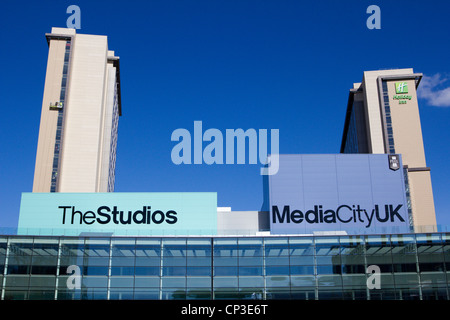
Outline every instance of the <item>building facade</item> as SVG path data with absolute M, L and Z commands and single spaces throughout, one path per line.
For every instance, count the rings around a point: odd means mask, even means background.
M 423 233 L 421 227 L 436 226 L 429 169 L 425 163 L 416 92 L 421 76 L 408 69 L 364 73 L 363 81 L 350 91 L 341 152 L 366 154 L 312 155 L 281 155 L 279 173 L 265 178 L 263 206 L 260 211 L 232 211 L 229 207 L 217 208 L 217 193 L 113 193 L 118 121 L 121 111 L 119 59 L 109 48 L 106 36 L 76 34 L 74 29 L 53 28 L 47 36 L 49 52 L 36 160 L 33 193 L 23 193 L 17 232 L 13 235 L 0 235 L 0 300 L 149 300 L 199 299 L 404 300 L 450 299 L 450 232 Z
M 126 299 L 170 300 L 175 299 L 280 299 L 325 300 L 335 299 L 352 300 L 424 300 L 449 299 L 450 267 L 450 233 L 432 233 L 428 234 L 408 234 L 345 236 L 187 237 L 112 237 L 0 236 L 0 287 L 1 299 L 46 299 L 50 300 L 83 299 L 121 300 Z M 378 266 L 378 274 L 371 273 L 369 266 Z
M 49 50 L 36 157 L 33 192 L 109 192 L 114 190 L 118 119 L 121 113 L 119 58 L 109 49 L 106 36 L 76 34 L 76 29 L 52 28 L 52 33 L 46 34 Z
M 417 95 L 417 90 L 423 74 L 414 73 L 413 69 L 395 69 L 391 70 L 368 71 L 364 72 L 362 83 L 355 83 L 350 91 L 340 153 L 402 154 L 403 166 L 407 183 L 412 223 L 417 231 L 431 231 L 436 229 L 436 222 L 430 170 L 426 163 Z

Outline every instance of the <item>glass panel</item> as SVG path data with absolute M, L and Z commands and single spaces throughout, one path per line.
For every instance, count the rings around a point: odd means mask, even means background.
M 277 257 L 288 256 L 289 254 L 289 249 L 288 238 L 277 238 L 275 239 L 269 238 L 264 240 L 265 246 L 265 256 L 268 257 Z
M 348 275 L 343 275 L 342 278 L 344 288 L 347 287 L 359 287 L 365 290 L 367 288 L 367 284 L 368 276 L 364 275 L 356 274 L 346 274 Z
M 361 257 L 364 254 L 365 250 L 364 237 L 362 236 L 345 236 L 340 238 L 341 250 L 341 254 L 344 258 L 344 255 L 349 256 L 357 256 Z
M 61 242 L 61 255 L 64 256 L 83 256 L 84 254 L 84 243 L 85 242 L 80 239 L 62 239 Z
M 163 258 L 162 265 L 165 266 L 186 266 L 186 257 L 174 257 L 166 256 Z
M 186 295 L 186 299 L 191 299 L 198 300 L 200 299 L 205 300 L 210 300 L 212 295 L 212 293 L 210 289 L 206 289 L 197 288 L 193 289 L 190 289 L 188 290 Z
M 236 267 L 214 267 L 214 276 L 237 276 L 238 274 L 238 268 Z
M 88 245 L 97 245 L 102 246 L 109 247 L 111 240 L 111 238 L 85 238 L 85 244 Z
M 160 267 L 158 266 L 148 266 L 146 267 L 136 267 L 135 270 L 135 275 L 139 275 L 142 276 L 146 275 L 149 276 L 153 275 L 158 276 L 160 275 Z
M 159 257 L 136 257 L 135 262 L 136 267 L 141 266 L 160 266 L 161 260 Z
M 33 276 L 31 277 L 30 278 L 30 287 L 53 288 L 55 288 L 56 281 L 56 277 L 54 276 Z
M 447 281 L 445 272 L 423 272 L 421 273 L 420 274 L 420 279 L 423 286 L 445 286 Z
M 186 290 L 183 286 L 183 288 L 166 288 L 162 290 L 161 296 L 162 300 L 185 300 L 186 298 Z
M 347 274 L 366 273 L 366 269 L 364 264 L 344 264 L 341 266 L 341 270 L 343 274 Z
M 135 289 L 134 292 L 134 299 L 137 300 L 158 300 L 159 298 L 160 293 L 159 290 L 153 290 L 143 289 L 145 290 L 139 289 Z
M 378 236 L 367 236 L 366 239 L 366 253 L 367 255 L 380 254 L 380 255 L 390 253 L 391 247 L 390 240 L 388 236 L 386 235 L 382 235 Z
M 106 288 L 107 286 L 107 279 L 109 279 L 105 276 L 83 276 L 82 279 L 82 287 L 90 288 L 99 287 Z
M 290 262 L 291 266 L 300 265 L 314 265 L 314 256 L 290 256 Z
M 110 287 L 124 287 L 133 288 L 134 286 L 134 277 L 129 277 L 129 276 L 127 277 L 111 277 L 110 280 Z
M 111 265 L 114 266 L 134 266 L 135 264 L 135 260 L 134 256 L 130 257 L 112 257 L 111 261 Z
M 129 275 L 130 276 L 135 274 L 135 270 L 134 267 L 130 266 L 122 266 L 120 267 L 111 267 L 111 276 Z
M 341 274 L 341 265 L 317 265 L 317 274 Z
M 315 287 L 316 283 L 315 277 L 313 276 L 291 276 L 291 283 L 292 287 Z
M 209 277 L 188 277 L 187 280 L 187 287 L 196 287 L 211 288 L 211 278 Z
M 259 276 L 255 276 L 251 277 L 249 276 L 245 276 L 243 277 L 239 277 L 238 281 L 239 287 L 259 287 L 263 288 L 264 286 L 264 278 Z
M 186 271 L 187 273 L 186 267 L 172 266 L 165 266 L 162 268 L 162 272 L 163 276 L 186 276 Z
M 316 251 L 315 251 L 317 255 L 339 255 L 340 253 L 340 249 L 339 238 L 335 237 L 316 237 L 315 240 L 315 247 Z
M 313 238 L 307 237 L 301 237 L 297 238 L 293 237 L 289 238 L 289 242 L 290 254 L 293 255 L 313 255 L 314 253 L 314 249 Z
M 154 287 L 159 288 L 160 284 L 160 278 L 158 277 L 144 277 L 136 276 L 135 279 L 135 287 Z
M 106 300 L 107 298 L 107 290 L 103 288 L 94 288 L 91 287 L 87 288 L 82 288 L 82 290 L 81 299 L 86 300 Z
M 266 256 L 265 260 L 265 264 L 268 265 L 287 265 L 287 267 L 290 263 L 290 260 L 288 256 L 284 257 L 285 256 L 275 257 L 268 257 Z
M 134 290 L 126 289 L 111 289 L 110 292 L 110 300 L 133 300 L 134 298 Z
M 226 239 L 216 238 L 218 239 L 214 239 L 214 258 L 225 257 L 237 257 L 238 253 L 237 244 L 237 239 Z
M 54 300 L 55 292 L 55 290 L 54 289 L 51 289 L 47 290 L 40 290 L 36 291 L 34 290 L 30 290 L 28 297 L 28 299 L 33 300 Z
M 266 266 L 266 275 L 289 275 L 289 266 L 287 265 L 285 266 Z
M 28 291 L 26 290 L 21 291 L 21 290 L 10 289 L 6 289 L 4 295 L 4 300 L 28 300 Z
M 314 266 L 302 265 L 295 266 L 291 265 L 290 268 L 290 274 L 293 275 L 314 275 Z
M 112 257 L 134 257 L 135 255 L 135 249 L 134 245 L 113 245 L 112 250 L 112 254 L 111 252 Z
M 424 287 L 426 288 L 422 288 L 422 300 L 448 300 L 447 288 L 445 287 Z
M 26 264 L 27 265 L 8 265 L 7 270 L 7 274 L 29 274 L 30 272 L 30 265 Z
M 214 288 L 237 288 L 238 286 L 238 278 L 236 277 L 214 277 Z
M 56 265 L 50 266 L 32 265 L 31 268 L 31 274 L 39 274 L 52 275 L 56 275 L 57 267 Z
M 416 287 L 419 283 L 419 278 L 417 273 L 394 273 L 394 279 L 396 288 L 401 287 Z
M 318 299 L 321 300 L 342 300 L 343 298 L 343 294 L 341 290 L 334 290 L 325 288 L 321 288 L 318 292 Z
M 214 266 L 236 266 L 238 265 L 238 261 L 237 256 L 235 257 L 214 257 Z
M 11 288 L 24 287 L 28 287 L 30 277 L 27 275 L 7 275 L 5 281 L 5 287 Z
M 268 276 L 270 277 L 266 277 L 266 287 L 272 287 L 289 288 L 289 276 Z
M 92 276 L 95 275 L 103 275 L 107 276 L 108 274 L 109 268 L 106 266 L 83 266 L 82 271 L 82 275 Z
M 186 277 L 163 277 L 162 280 L 162 287 L 176 287 L 180 288 L 180 287 L 184 288 L 186 285 Z
M 257 266 L 254 266 L 250 267 L 239 267 L 239 275 L 250 276 L 264 275 L 263 274 L 263 268 L 262 266 L 258 267 Z
M 187 267 L 187 275 L 190 276 L 211 276 L 211 267 Z
M 239 238 L 238 241 L 238 253 L 240 257 L 249 257 L 262 256 L 263 252 L 262 251 L 262 239 L 260 238 L 252 238 L 248 239 L 244 238 Z
M 339 275 L 319 275 L 321 276 L 317 276 L 318 282 L 318 286 L 338 287 L 341 287 L 342 285 L 342 277 Z
M 211 264 L 211 257 L 189 257 L 188 255 L 187 260 L 187 265 L 190 266 L 210 266 Z
M 250 257 L 252 256 L 248 257 L 239 257 L 238 262 L 239 266 L 262 266 L 263 262 L 263 257 L 261 256 Z
M 87 244 L 86 243 L 84 252 L 86 256 L 93 257 L 109 257 L 110 253 L 109 254 L 110 249 L 109 245 L 93 244 Z

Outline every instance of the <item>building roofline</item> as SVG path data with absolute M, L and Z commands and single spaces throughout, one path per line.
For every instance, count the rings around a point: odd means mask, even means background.
M 107 58 L 107 62 L 111 62 L 116 69 L 116 76 L 118 95 L 118 106 L 119 116 L 123 115 L 122 114 L 121 98 L 120 77 L 120 58 L 116 56 L 108 56 Z M 71 34 L 51 33 L 47 33 L 45 34 L 48 46 L 50 45 L 50 41 L 53 40 L 67 40 L 72 41 L 75 34 Z

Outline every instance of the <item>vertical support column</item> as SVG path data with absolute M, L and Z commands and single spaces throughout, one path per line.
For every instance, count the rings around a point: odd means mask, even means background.
M 0 300 L 4 300 L 5 288 L 6 283 L 6 279 L 8 264 L 9 255 L 10 247 L 10 239 L 8 236 L 7 243 L 5 260 L 5 264 L 3 274 L 2 287 Z
M 318 277 L 317 266 L 316 247 L 315 245 L 316 239 L 317 238 L 313 237 L 312 245 L 313 253 L 314 270 L 315 288 L 315 300 L 319 300 L 318 283 Z
M 161 254 L 160 258 L 159 279 L 159 300 L 162 300 L 162 286 L 163 268 L 163 261 L 164 253 L 163 240 L 161 237 L 160 242 L 160 250 Z
M 212 238 L 210 238 L 211 254 L 211 262 L 210 260 L 211 266 L 211 300 L 214 300 L 214 239 Z
M 59 238 L 58 243 L 58 248 L 57 261 L 56 278 L 55 287 L 55 291 L 54 300 L 57 300 L 59 283 L 60 269 L 61 250 L 61 238 Z
M 107 283 L 107 300 L 110 300 L 110 290 L 111 274 L 112 256 L 112 236 L 109 240 L 109 251 L 108 268 L 108 273 L 107 278 L 108 276 Z
M 263 300 L 267 300 L 266 277 L 266 265 L 265 248 L 265 238 L 262 238 L 262 249 L 263 267 L 263 273 L 264 281 L 263 296 Z
M 366 241 L 366 236 L 364 236 L 363 247 L 363 251 L 362 253 L 364 257 L 364 270 L 366 277 L 366 294 L 367 300 L 371 300 L 370 297 L 370 290 L 367 285 L 367 279 L 368 281 L 367 273 L 367 269 L 368 267 L 367 262 L 367 258 Z

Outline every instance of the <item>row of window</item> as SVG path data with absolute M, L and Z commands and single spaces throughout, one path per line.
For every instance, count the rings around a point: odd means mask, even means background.
M 388 145 L 389 153 L 394 154 L 395 154 L 395 147 L 393 134 L 392 123 L 390 107 L 390 103 L 388 94 L 387 83 L 388 82 L 384 81 L 382 83 L 383 99 L 386 125 L 388 137 Z
M 239 276 L 243 275 L 247 276 L 294 275 L 337 274 L 367 274 L 367 267 L 363 265 L 288 265 L 286 266 L 248 266 L 232 267 L 228 266 L 224 267 L 194 266 L 163 266 L 165 267 L 153 266 L 138 267 L 130 266 L 113 267 L 103 266 L 83 266 L 81 275 L 128 276 L 220 276 Z M 67 271 L 67 266 L 63 266 L 59 268 L 59 274 L 57 266 L 32 265 L 10 265 L 6 268 L 0 265 L 0 274 L 12 275 L 17 274 L 50 275 L 65 274 Z M 416 264 L 402 264 L 385 264 L 377 265 L 382 273 L 414 273 L 418 272 Z M 450 264 L 436 263 L 419 263 L 419 272 L 444 272 L 450 269 Z
M 59 168 L 60 156 L 60 151 L 62 140 L 62 136 L 64 112 L 64 106 L 66 93 L 66 89 L 68 73 L 68 67 L 70 55 L 71 46 L 71 42 L 67 41 L 66 43 L 64 61 L 63 71 L 61 83 L 60 99 L 59 102 L 62 103 L 63 107 L 58 109 L 57 129 L 56 131 L 54 152 L 52 170 L 51 181 L 50 192 L 57 192 L 57 185 Z
M 155 300 L 190 299 L 283 299 L 316 300 L 342 299 L 349 300 L 369 299 L 374 300 L 407 300 L 411 299 L 431 300 L 448 299 L 448 288 L 444 286 L 417 285 L 413 286 L 385 286 L 374 291 L 362 286 L 329 286 L 325 278 L 323 284 L 302 287 L 276 286 L 284 283 L 269 283 L 265 286 L 252 286 L 252 279 L 239 279 L 234 282 L 222 281 L 230 286 L 221 287 L 219 279 L 219 284 L 212 286 L 208 283 L 188 286 L 139 287 L 140 282 L 135 282 L 133 288 L 118 279 L 114 282 L 111 281 L 110 286 L 84 286 L 79 290 L 72 290 L 65 288 L 61 283 L 59 287 L 52 286 L 42 287 L 7 287 L 2 290 L 2 296 L 3 300 L 14 299 L 44 299 L 51 300 L 56 299 L 60 300 L 69 299 L 108 299 L 112 300 L 131 299 L 151 299 Z
M 108 290 L 97 288 L 77 292 L 62 290 L 54 291 L 56 290 L 6 290 L 4 294 L 4 300 L 55 300 L 77 300 L 81 299 L 86 300 L 173 300 L 179 299 L 184 300 L 237 299 L 268 299 L 319 300 L 423 300 L 447 300 L 448 293 L 445 288 L 415 289 L 407 289 L 397 290 L 390 288 L 369 291 L 361 289 L 337 290 L 332 290 L 325 288 L 318 290 L 287 290 L 279 288 L 272 288 L 262 291 L 256 291 L 247 289 L 225 290 L 221 289 L 212 291 L 199 289 L 184 290 L 174 289 L 155 290 L 143 289 L 126 290 L 120 289 L 112 289 Z

